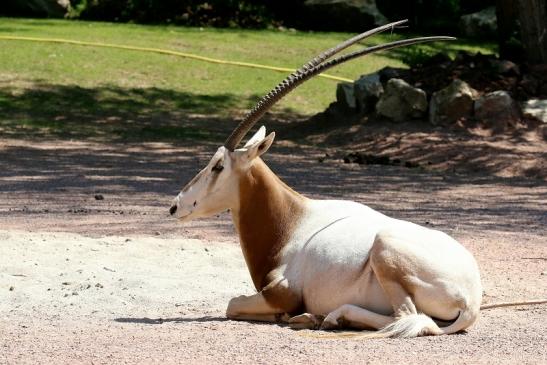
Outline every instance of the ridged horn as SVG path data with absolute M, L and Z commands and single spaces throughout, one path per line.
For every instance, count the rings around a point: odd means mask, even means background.
M 401 47 L 414 44 L 436 41 L 453 40 L 456 38 L 443 36 L 431 37 L 424 37 L 395 41 L 380 45 L 370 47 L 341 56 L 328 61 L 330 57 L 357 42 L 373 35 L 394 27 L 407 21 L 403 20 L 376 28 L 358 35 L 322 53 L 314 58 L 299 69 L 290 75 L 257 102 L 257 103 L 234 130 L 225 142 L 224 146 L 231 151 L 235 149 L 247 133 L 262 116 L 276 103 L 287 94 L 305 81 L 322 72 L 337 65 L 362 56 L 379 51 Z

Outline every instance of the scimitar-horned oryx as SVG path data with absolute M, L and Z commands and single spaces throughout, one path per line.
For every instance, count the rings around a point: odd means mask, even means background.
M 479 269 L 472 255 L 455 240 L 445 233 L 386 216 L 364 205 L 352 201 L 314 200 L 306 198 L 283 183 L 259 157 L 271 147 L 275 133 L 266 134 L 262 126 L 242 148 L 236 147 L 254 124 L 278 101 L 296 87 L 319 73 L 349 60 L 375 52 L 423 42 L 454 39 L 449 37 L 429 37 L 401 40 L 370 47 L 330 59 L 334 55 L 361 40 L 405 22 L 398 21 L 358 35 L 319 55 L 287 78 L 260 100 L 217 151 L 206 167 L 186 185 L 174 200 L 170 213 L 182 222 L 230 210 L 257 294 L 233 298 L 228 305 L 226 316 L 231 319 L 276 322 L 288 322 L 291 327 L 333 329 L 343 326 L 359 329 L 376 329 L 375 337 L 407 337 L 448 334 L 465 329 L 476 321 L 480 310 L 482 291 Z

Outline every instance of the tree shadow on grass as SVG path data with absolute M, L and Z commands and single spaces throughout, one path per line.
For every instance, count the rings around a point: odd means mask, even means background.
M 163 140 L 222 140 L 225 135 L 219 136 L 219 128 L 215 128 L 214 123 L 204 124 L 206 119 L 219 119 L 199 117 L 216 115 L 229 121 L 228 112 L 246 102 L 234 94 L 205 95 L 158 88 L 124 88 L 108 85 L 91 88 L 86 88 L 73 85 L 55 85 L 36 82 L 29 88 L 20 88 L 0 85 L 0 131 L 5 135 L 16 137 L 44 137 L 90 139 L 108 141 Z

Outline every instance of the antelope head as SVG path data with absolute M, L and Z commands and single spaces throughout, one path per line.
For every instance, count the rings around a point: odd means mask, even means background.
M 261 127 L 243 148 L 231 150 L 225 146 L 219 147 L 205 168 L 200 171 L 182 190 L 175 199 L 170 209 L 170 213 L 182 222 L 189 221 L 196 218 L 205 217 L 230 209 L 238 208 L 239 200 L 239 179 L 252 165 L 254 161 L 269 149 L 276 134 L 272 132 L 267 137 L 265 127 Z
M 197 218 L 210 216 L 228 209 L 237 208 L 239 200 L 239 179 L 272 144 L 275 134 L 271 133 L 266 137 L 264 126 L 260 128 L 252 138 L 241 148 L 236 147 L 255 124 L 271 107 L 299 85 L 324 71 L 347 61 L 375 52 L 420 43 L 443 40 L 451 40 L 455 38 L 442 36 L 432 37 L 427 37 L 399 40 L 366 48 L 339 56 L 331 59 L 331 57 L 354 44 L 377 33 L 393 28 L 407 21 L 402 20 L 379 27 L 355 36 L 324 52 L 312 59 L 286 78 L 260 100 L 236 128 L 221 147 L 217 150 L 206 167 L 197 174 L 181 191 L 175 199 L 170 209 L 170 214 L 183 222 Z

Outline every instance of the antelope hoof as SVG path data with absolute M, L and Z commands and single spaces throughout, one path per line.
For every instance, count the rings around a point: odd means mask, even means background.
M 325 318 L 320 327 L 321 330 L 330 330 L 337 329 L 341 327 L 341 323 L 343 319 L 341 315 L 335 312 L 331 312 Z
M 236 297 L 235 297 L 230 300 L 227 307 L 226 314 L 227 318 L 232 319 L 237 319 L 239 314 L 240 314 L 239 309 L 241 308 L 241 304 L 246 298 L 245 294 L 240 296 Z
M 324 317 L 320 315 L 316 315 L 305 313 L 300 315 L 289 318 L 289 327 L 296 330 L 301 329 L 318 329 L 323 321 Z

